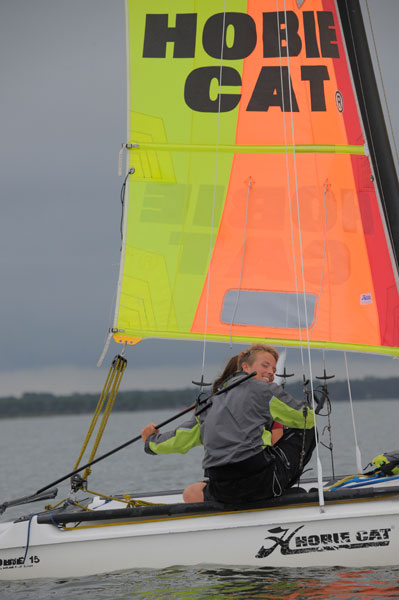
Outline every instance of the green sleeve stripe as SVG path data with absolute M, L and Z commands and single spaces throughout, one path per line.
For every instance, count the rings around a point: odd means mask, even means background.
M 165 454 L 176 453 L 185 454 L 193 447 L 201 445 L 202 443 L 200 428 L 199 422 L 191 429 L 177 429 L 174 436 L 171 437 L 165 441 L 158 443 L 150 441 L 149 444 L 149 449 L 156 454 Z
M 267 447 L 272 445 L 272 435 L 270 430 L 264 429 L 262 434 L 263 448 Z
M 286 426 L 292 428 L 298 428 L 296 429 L 304 428 L 305 424 L 305 418 L 303 412 L 303 408 L 297 409 L 289 406 L 280 400 L 274 395 L 270 402 L 270 410 L 273 420 L 277 421 Z M 314 415 L 313 410 L 307 408 L 306 425 L 306 429 L 310 429 L 314 427 Z

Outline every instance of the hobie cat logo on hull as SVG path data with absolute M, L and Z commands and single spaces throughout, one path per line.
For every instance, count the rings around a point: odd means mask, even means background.
M 279 548 L 282 555 L 289 555 L 345 549 L 359 549 L 363 548 L 387 546 L 390 544 L 389 532 L 392 530 L 387 528 L 364 530 L 357 531 L 354 535 L 347 531 L 306 535 L 296 535 L 304 528 L 303 524 L 292 531 L 279 527 L 267 530 L 272 534 L 264 539 L 272 543 L 267 547 L 262 546 L 254 557 L 259 558 L 265 558 Z
M 39 563 L 40 561 L 39 557 L 35 555 L 30 555 L 32 556 L 26 557 L 21 556 L 19 557 L 6 558 L 0 559 L 0 570 L 9 569 L 28 567 L 32 567 L 35 564 Z

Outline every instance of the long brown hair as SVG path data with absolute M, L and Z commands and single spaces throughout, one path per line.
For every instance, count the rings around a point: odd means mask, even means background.
M 221 374 L 215 380 L 212 388 L 212 392 L 216 392 L 223 382 L 233 375 L 236 372 L 242 370 L 242 366 L 244 362 L 252 365 L 256 357 L 259 352 L 269 352 L 275 359 L 277 363 L 279 356 L 279 354 L 276 349 L 272 346 L 264 344 L 253 344 L 246 350 L 230 358 Z

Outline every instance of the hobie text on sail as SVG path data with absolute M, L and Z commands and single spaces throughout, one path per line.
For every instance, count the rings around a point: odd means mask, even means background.
M 250 56 L 258 44 L 262 44 L 262 55 L 265 60 L 283 57 L 296 57 L 303 53 L 306 59 L 323 59 L 340 58 L 333 14 L 328 11 L 305 11 L 301 13 L 303 31 L 300 35 L 300 20 L 294 11 L 286 11 L 286 23 L 284 12 L 263 12 L 263 29 L 261 37 L 257 31 L 255 22 L 249 14 L 236 12 L 218 13 L 209 17 L 202 30 L 202 47 L 208 56 L 215 59 L 223 58 L 222 64 L 199 67 L 191 71 L 187 76 L 184 89 L 185 103 L 193 110 L 200 112 L 227 112 L 233 110 L 241 100 L 241 93 L 212 93 L 213 81 L 217 81 L 221 87 L 241 87 L 242 81 L 238 69 L 224 64 L 224 61 L 242 60 Z M 173 59 L 195 58 L 198 32 L 196 13 L 175 14 L 175 25 L 170 25 L 173 16 L 166 14 L 146 14 L 143 58 L 165 58 L 168 43 L 173 44 Z M 265 112 L 272 106 L 280 107 L 282 111 L 300 112 L 288 66 L 265 65 L 261 68 L 246 110 L 250 111 Z M 302 64 L 300 70 L 302 83 L 309 86 L 311 111 L 326 111 L 324 82 L 330 79 L 327 64 Z M 221 39 L 224 45 L 221 51 Z

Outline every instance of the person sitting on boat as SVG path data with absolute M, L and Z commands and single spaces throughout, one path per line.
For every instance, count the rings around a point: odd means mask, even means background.
M 286 392 L 282 387 L 273 382 L 279 354 L 274 347 L 262 344 L 254 344 L 245 351 L 229 360 L 221 376 L 214 381 L 213 392 L 256 370 L 256 375 L 224 393 L 215 396 L 207 409 L 169 432 L 159 433 L 154 424 L 147 425 L 141 432 L 146 452 L 150 454 L 185 453 L 191 448 L 203 444 L 205 449 L 203 465 L 210 480 L 193 483 L 184 490 L 183 496 L 184 502 L 200 502 L 206 500 L 214 500 L 225 503 L 241 503 L 265 499 L 281 495 L 297 481 L 304 467 L 310 459 L 315 445 L 314 426 L 314 415 L 312 410 Z M 273 446 L 271 431 L 274 420 L 289 428 Z

